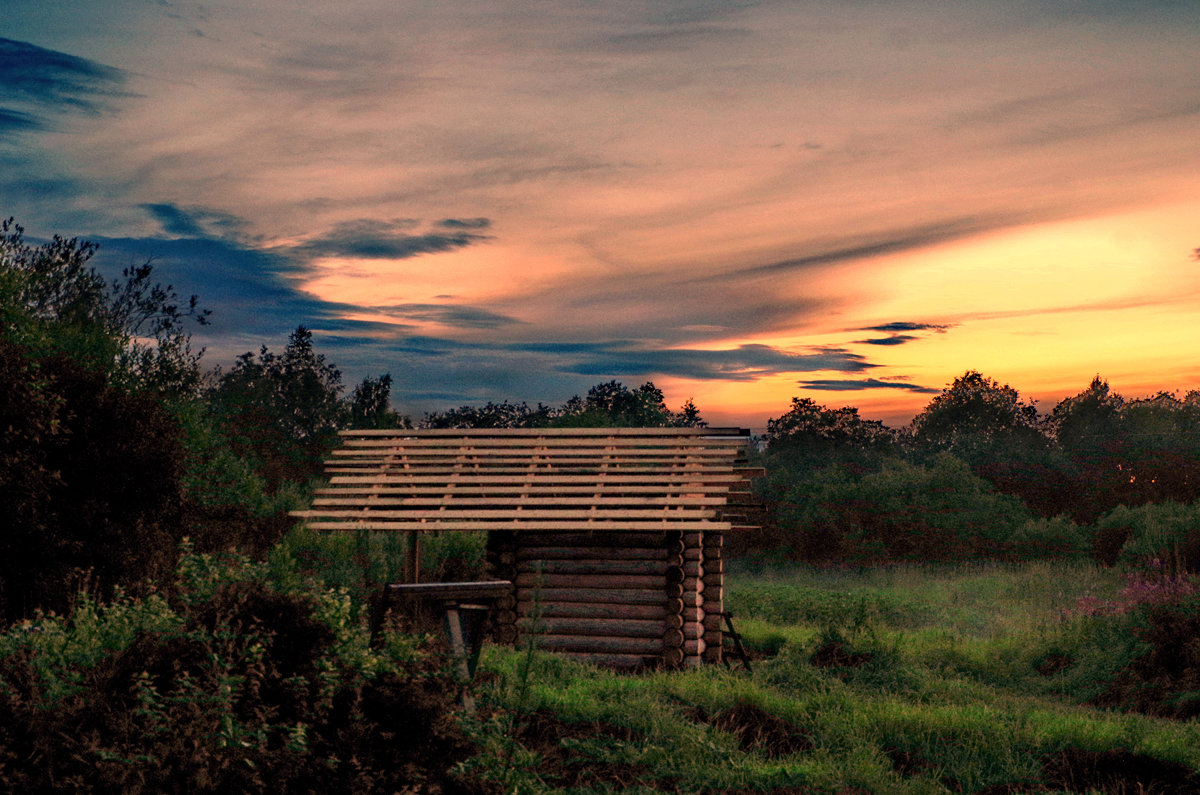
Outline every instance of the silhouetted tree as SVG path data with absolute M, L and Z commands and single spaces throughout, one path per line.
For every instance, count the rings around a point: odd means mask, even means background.
M 632 391 L 617 380 L 594 385 L 582 400 L 575 396 L 565 404 L 558 416 L 551 423 L 557 426 L 580 427 L 703 427 L 704 423 L 694 403 L 689 400 L 680 413 L 673 412 L 666 406 L 663 392 L 651 382 L 646 382 Z
M 411 421 L 391 408 L 390 395 L 392 380 L 389 373 L 377 378 L 366 377 L 353 390 L 350 398 L 349 415 L 349 427 L 361 429 L 411 428 Z
M 25 243 L 22 228 L 10 219 L 0 223 L 0 333 L 30 349 L 32 356 L 62 354 L 90 369 L 105 373 L 111 383 L 172 398 L 195 396 L 200 382 L 199 362 L 202 352 L 193 352 L 187 323 L 207 324 L 209 311 L 199 309 L 196 295 L 183 302 L 172 287 L 155 282 L 151 263 L 125 269 L 110 285 L 88 264 L 97 250 L 96 244 L 55 235 L 51 241 L 38 247 Z
M 424 417 L 420 425 L 427 428 L 526 428 L 547 426 L 556 414 L 555 410 L 540 403 L 533 410 L 525 403 L 512 403 L 507 400 L 499 403 L 489 401 L 482 406 L 472 406 L 466 405 L 440 412 L 429 412 Z
M 342 386 L 340 371 L 314 350 L 311 331 L 300 325 L 291 335 L 283 354 L 275 354 L 263 345 L 258 355 L 248 352 L 239 356 L 232 370 L 220 376 L 209 398 L 218 426 L 232 448 L 241 456 L 253 462 L 260 473 L 274 486 L 288 480 L 301 480 L 320 473 L 322 458 L 335 443 L 337 431 L 345 425 L 349 412 L 341 398 Z

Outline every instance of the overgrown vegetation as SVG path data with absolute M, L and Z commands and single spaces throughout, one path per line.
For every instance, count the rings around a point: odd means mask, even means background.
M 1101 377 L 1044 416 L 1014 389 L 969 370 L 900 430 L 801 398 L 770 424 L 758 460 L 768 473 L 757 485 L 761 531 L 728 539 L 742 567 L 730 574 L 728 601 L 756 658 L 753 675 L 721 668 L 621 677 L 530 650 L 489 649 L 476 690 L 483 710 L 475 719 L 456 709 L 457 683 L 432 637 L 389 632 L 378 649 L 367 646 L 366 619 L 374 595 L 403 567 L 407 539 L 375 533 L 320 535 L 292 527 L 286 511 L 301 507 L 339 428 L 413 426 L 390 402 L 390 375 L 370 376 L 348 391 L 305 327 L 293 331 L 281 352 L 246 353 L 228 370 L 203 370 L 188 329 L 211 320 L 194 296 L 184 300 L 143 264 L 109 283 L 89 267 L 94 245 L 60 237 L 33 246 L 11 220 L 0 225 L 0 686 L 0 789 L 15 791 L 676 792 L 1200 792 L 1200 392 L 1132 400 L 1113 394 Z M 652 382 L 632 389 L 610 380 L 559 406 L 500 402 L 424 415 L 426 427 L 704 426 L 692 400 L 673 412 Z M 437 579 L 470 579 L 482 573 L 484 538 L 448 533 L 424 544 L 422 569 Z

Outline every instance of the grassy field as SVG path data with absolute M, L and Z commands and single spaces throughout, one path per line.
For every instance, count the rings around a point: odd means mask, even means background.
M 768 571 L 734 570 L 727 578 L 727 605 L 754 656 L 751 672 L 716 666 L 676 673 L 617 674 L 527 650 L 488 647 L 476 687 L 483 707 L 475 729 L 488 751 L 471 762 L 503 781 L 508 792 L 789 792 L 896 793 L 1073 791 L 1196 792 L 1200 761 L 1200 721 L 1178 722 L 1092 708 L 1084 704 L 1139 650 L 1117 621 L 1080 612 L 1079 601 L 1111 599 L 1123 585 L 1119 574 L 1084 563 L 1029 563 L 1016 565 L 908 566 L 838 571 L 796 567 Z

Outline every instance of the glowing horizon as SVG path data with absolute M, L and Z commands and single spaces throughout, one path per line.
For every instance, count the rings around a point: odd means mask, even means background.
M 1200 6 L 1035 0 L 1004 6 L 973 0 L 934 10 L 919 2 L 853 5 L 815 2 L 546 4 L 352 1 L 333 10 L 298 9 L 275 0 L 197 5 L 181 0 L 145 8 L 101 0 L 71 8 L 13 0 L 10 29 L 0 41 L 0 197 L 31 236 L 76 235 L 101 242 L 98 265 L 113 270 L 151 256 L 165 279 L 214 310 L 214 325 L 196 336 L 215 365 L 262 344 L 278 349 L 297 324 L 313 329 L 317 346 L 353 380 L 390 371 L 397 408 L 411 414 L 485 400 L 559 403 L 601 381 L 656 382 L 674 408 L 691 396 L 709 420 L 760 428 L 799 395 L 900 426 L 963 371 L 978 370 L 1048 407 L 1101 375 L 1126 397 L 1200 388 L 1200 283 L 1191 253 L 1200 243 L 1200 147 L 1195 146 Z

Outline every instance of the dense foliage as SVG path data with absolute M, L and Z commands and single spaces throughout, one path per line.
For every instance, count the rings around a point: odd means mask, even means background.
M 304 326 L 293 331 L 282 352 L 245 353 L 229 370 L 202 371 L 188 328 L 210 321 L 193 296 L 184 301 L 145 264 L 109 283 L 88 266 L 96 246 L 63 237 L 32 246 L 16 224 L 0 226 L 0 626 L 0 788 L 13 791 L 245 791 L 453 792 L 650 785 L 681 791 L 743 791 L 746 786 L 884 782 L 886 791 L 934 791 L 1011 781 L 1066 787 L 1130 782 L 1130 768 L 1169 791 L 1196 791 L 1196 773 L 1177 761 L 1076 740 L 1072 730 L 1026 735 L 959 715 L 955 726 L 932 728 L 942 717 L 897 717 L 896 695 L 960 705 L 965 676 L 982 688 L 1018 684 L 1024 691 L 1177 720 L 1200 716 L 1200 578 L 1200 392 L 1126 400 L 1100 378 L 1044 415 L 1012 388 L 971 370 L 955 380 L 901 431 L 801 397 L 768 425 L 760 454 L 758 533 L 731 539 L 730 552 L 839 565 L 912 562 L 1062 558 L 1081 579 L 1086 554 L 1124 580 L 1122 590 L 1058 603 L 1075 584 L 1029 580 L 1019 587 L 1059 610 L 1055 625 L 976 652 L 958 642 L 935 653 L 889 641 L 875 626 L 885 618 L 908 628 L 936 624 L 940 644 L 957 632 L 958 605 L 911 602 L 914 583 L 893 592 L 763 587 L 748 601 L 731 594 L 754 653 L 771 656 L 748 681 L 709 672 L 655 679 L 608 703 L 643 705 L 640 714 L 573 726 L 548 692 L 617 686 L 547 657 L 540 696 L 530 687 L 534 654 L 503 653 L 483 694 L 491 718 L 470 723 L 455 716 L 459 683 L 427 640 L 391 633 L 382 649 L 366 646 L 365 607 L 406 556 L 405 539 L 365 533 L 334 537 L 290 529 L 287 509 L 298 506 L 340 428 L 411 428 L 391 404 L 391 376 L 367 377 L 349 393 Z M 692 400 L 673 412 L 652 382 L 633 388 L 609 380 L 559 406 L 489 403 L 424 415 L 425 427 L 698 426 L 705 424 Z M 423 547 L 423 569 L 451 580 L 477 577 L 483 565 L 483 537 L 452 533 Z M 712 764 L 697 774 L 652 743 L 658 713 L 680 725 L 668 743 Z M 869 705 L 864 717 L 798 721 L 806 715 L 844 715 L 855 698 Z M 766 620 L 818 624 L 801 642 L 794 628 L 762 628 Z M 829 767 L 843 749 L 872 762 Z M 785 760 L 810 754 L 823 761 L 788 767 Z M 811 700 L 804 706 L 781 706 L 795 694 Z
M 311 584 L 283 582 L 243 558 L 186 554 L 172 598 L 124 599 L 102 606 L 85 597 L 70 620 L 50 616 L 18 626 L 0 638 L 0 789 L 10 792 L 397 792 L 418 784 L 427 792 L 483 792 L 487 788 L 451 771 L 476 751 L 453 717 L 460 686 L 435 648 L 399 639 L 384 648 L 370 649 L 344 594 Z

